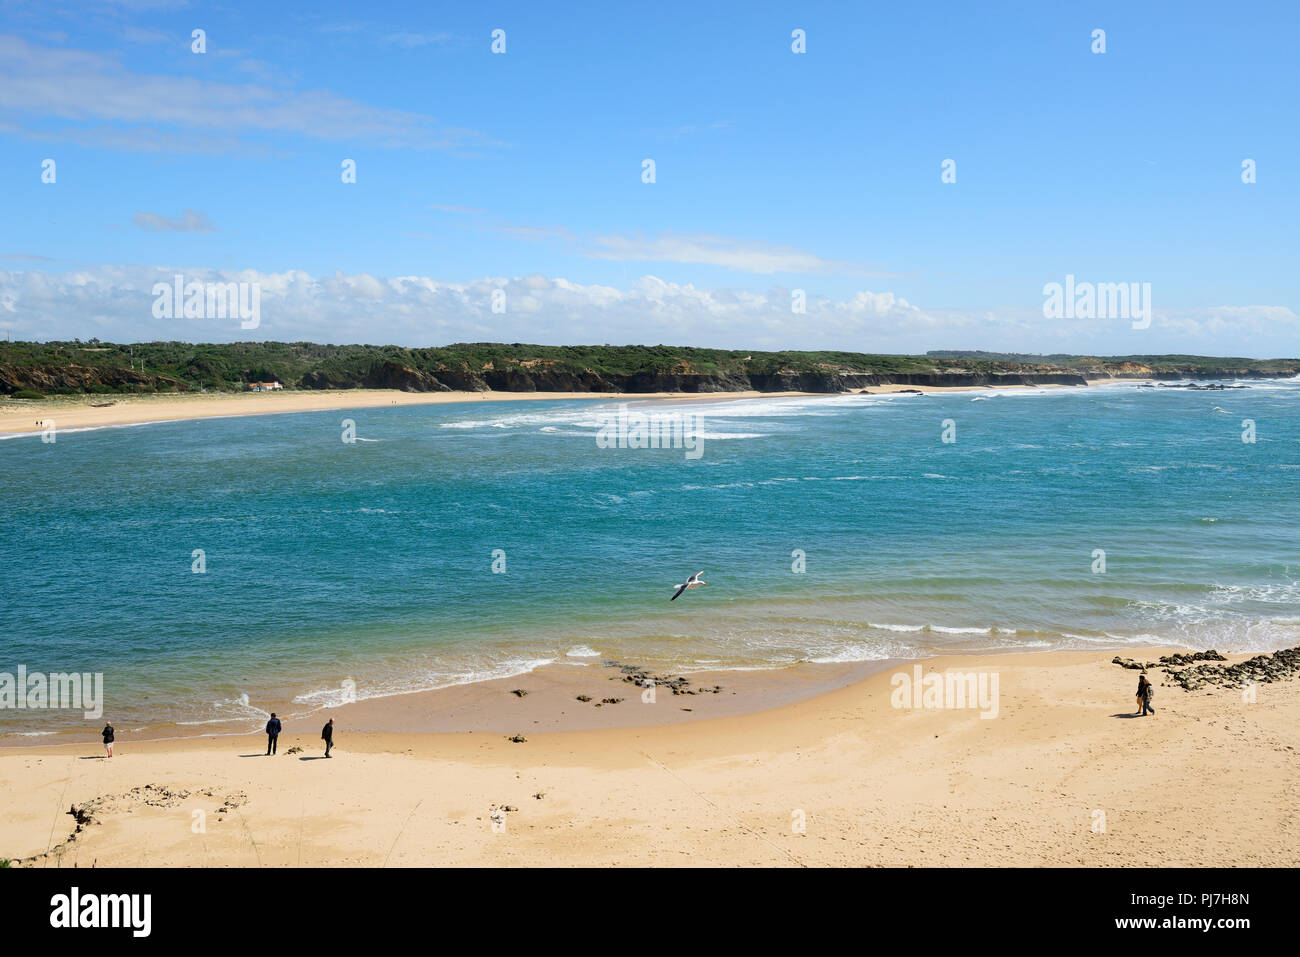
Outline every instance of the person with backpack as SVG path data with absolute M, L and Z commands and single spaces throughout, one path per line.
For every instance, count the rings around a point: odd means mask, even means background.
M 1153 686 L 1144 673 L 1140 675 L 1137 693 L 1137 702 L 1139 706 L 1138 714 L 1145 717 L 1148 713 L 1155 714 L 1154 708 L 1150 704 L 1153 693 Z
M 325 758 L 331 757 L 330 752 L 333 745 L 333 726 L 334 722 L 331 717 L 322 730 L 321 737 L 325 743 Z
M 277 749 L 278 737 L 281 732 L 282 726 L 280 721 L 277 717 L 276 713 L 271 713 L 270 718 L 266 726 L 266 733 L 268 737 L 268 748 L 266 754 L 269 756 L 277 753 Z

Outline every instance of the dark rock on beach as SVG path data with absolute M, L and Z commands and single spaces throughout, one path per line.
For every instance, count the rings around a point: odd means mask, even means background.
M 1132 670 L 1143 670 L 1143 671 L 1157 667 L 1156 663 L 1150 662 L 1144 664 L 1134 660 L 1117 656 L 1112 659 L 1112 663 L 1117 664 L 1124 668 Z
M 1226 688 L 1238 688 L 1255 683 L 1270 683 L 1288 679 L 1300 672 L 1300 646 L 1254 657 L 1233 665 L 1219 665 L 1210 662 L 1224 662 L 1226 658 L 1215 650 L 1187 654 L 1181 653 L 1161 657 L 1159 663 L 1148 663 L 1143 670 L 1163 670 L 1171 683 L 1189 691 L 1197 691 L 1211 685 Z M 1126 668 L 1143 667 L 1136 662 L 1116 656 L 1111 662 Z
M 675 695 L 690 695 L 720 693 L 722 689 L 720 685 L 705 688 L 693 689 L 689 687 L 690 682 L 686 677 L 655 674 L 643 667 L 608 660 L 604 662 L 606 667 L 618 669 L 622 674 L 621 680 L 642 688 L 657 687 L 665 687 Z M 620 680 L 616 675 L 609 680 Z

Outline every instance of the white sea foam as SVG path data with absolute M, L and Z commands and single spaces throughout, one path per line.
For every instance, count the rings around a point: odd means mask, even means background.
M 397 676 L 377 683 L 358 681 L 354 687 L 331 687 L 304 692 L 294 697 L 293 703 L 307 705 L 310 713 L 326 708 L 332 708 L 350 702 L 412 694 L 527 674 L 542 666 L 556 663 L 556 658 L 532 658 L 528 659 L 515 659 L 457 671 L 438 671 Z

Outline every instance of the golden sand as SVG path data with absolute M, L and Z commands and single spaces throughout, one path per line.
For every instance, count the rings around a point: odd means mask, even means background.
M 925 674 L 951 669 L 999 676 L 999 713 L 989 720 L 974 709 L 910 709 L 891 706 L 892 675 L 912 673 L 910 662 L 821 694 L 750 713 L 647 726 L 524 732 L 521 744 L 499 731 L 357 733 L 338 709 L 335 757 L 323 761 L 314 718 L 307 731 L 286 728 L 277 757 L 264 757 L 264 735 L 139 742 L 120 735 L 111 762 L 98 744 L 0 750 L 0 854 L 35 866 L 678 865 L 715 866 L 1031 865 L 1098 866 L 1300 866 L 1299 686 L 1295 680 L 1259 686 L 1253 703 L 1225 690 L 1191 693 L 1159 686 L 1154 717 L 1133 718 L 1135 675 L 1110 663 L 1110 651 L 940 657 L 922 663 Z M 77 835 L 69 807 L 93 801 L 91 820 Z M 532 708 L 559 709 L 546 685 L 534 684 Z M 497 688 L 502 710 L 520 701 Z M 618 708 L 650 707 L 630 700 Z

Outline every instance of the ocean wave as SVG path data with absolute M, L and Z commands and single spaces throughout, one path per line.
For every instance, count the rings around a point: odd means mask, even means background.
M 236 697 L 215 702 L 212 706 L 219 714 L 211 718 L 190 720 L 176 720 L 175 724 L 185 726 L 194 726 L 210 724 L 226 723 L 236 720 L 252 718 L 269 718 L 270 712 L 251 704 L 248 693 L 242 693 Z
M 880 650 L 846 646 L 838 651 L 812 656 L 805 659 L 808 663 L 823 664 L 830 664 L 851 663 L 917 657 L 913 655 L 889 653 Z
M 434 671 L 371 683 L 362 681 L 350 686 L 328 687 L 300 693 L 293 698 L 293 703 L 307 705 L 309 710 L 292 716 L 298 717 L 328 708 L 335 708 L 347 703 L 426 692 L 528 674 L 540 667 L 555 663 L 554 657 L 507 660 L 479 667 L 453 671 Z
M 926 632 L 935 632 L 945 634 L 993 634 L 999 632 L 997 628 L 946 626 L 930 624 L 894 624 L 874 623 L 868 622 L 867 627 L 873 629 L 907 633 Z

